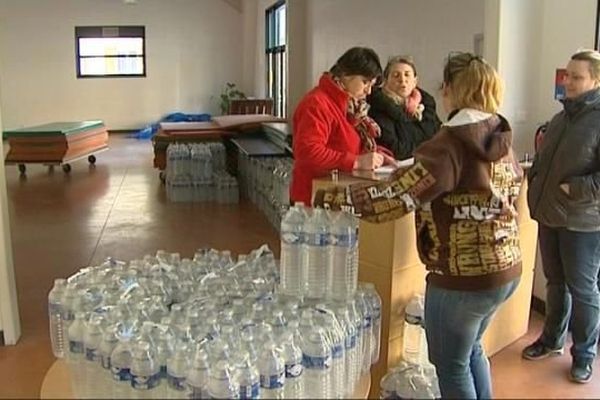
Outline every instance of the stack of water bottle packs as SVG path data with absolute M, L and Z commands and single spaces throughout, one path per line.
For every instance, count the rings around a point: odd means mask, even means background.
M 427 341 L 424 326 L 424 296 L 416 293 L 410 300 L 404 311 L 404 317 L 402 359 L 399 364 L 389 370 L 380 383 L 380 399 L 436 399 L 441 398 L 435 367 L 429 362 Z
M 293 159 L 289 157 L 249 157 L 246 153 L 240 152 L 238 158 L 238 165 L 240 185 L 240 189 L 245 196 L 263 212 L 271 224 L 277 229 L 279 229 L 282 215 L 288 208 L 290 202 L 289 195 L 289 189 L 291 178 L 291 174 Z
M 245 254 L 240 254 L 235 262 L 229 250 L 199 249 L 191 259 L 160 250 L 154 254 L 126 262 L 109 258 L 100 265 L 83 268 L 66 279 L 57 279 L 48 296 L 51 340 L 55 356 L 66 359 L 70 369 L 74 394 L 78 398 L 330 398 L 352 397 L 362 372 L 366 374 L 379 355 L 381 301 L 371 284 L 354 285 L 343 297 L 333 299 L 320 289 L 305 291 L 292 295 L 287 293 L 291 287 L 280 284 L 280 276 L 289 272 L 289 263 L 283 271 L 266 245 Z M 307 242 L 301 258 L 307 261 L 303 268 L 316 261 L 311 245 Z M 282 250 L 288 263 L 290 252 Z
M 179 143 L 170 144 L 167 149 L 167 159 L 166 178 L 167 198 L 172 202 L 216 202 L 222 204 L 239 203 L 239 190 L 237 180 L 226 171 L 225 160 L 225 149 L 223 144 L 218 142 L 185 144 Z

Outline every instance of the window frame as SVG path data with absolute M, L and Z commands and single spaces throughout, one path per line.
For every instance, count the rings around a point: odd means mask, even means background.
M 74 32 L 75 34 L 75 51 L 76 73 L 77 79 L 111 78 L 145 78 L 147 74 L 146 49 L 146 43 L 145 26 L 121 25 L 107 25 L 103 26 L 75 26 Z M 80 46 L 79 39 L 84 38 L 142 38 L 142 52 L 141 56 L 118 55 L 106 55 L 101 57 L 106 58 L 142 58 L 142 73 L 136 74 L 102 74 L 86 75 L 81 73 L 81 67 L 80 63 L 81 59 L 92 58 L 98 56 L 82 56 L 80 53 Z M 113 34 L 116 29 L 117 35 Z
M 596 20 L 596 27 L 595 32 L 594 45 L 596 50 L 600 50 L 600 0 L 597 1 Z
M 279 44 L 277 34 L 279 32 L 278 28 L 277 11 L 282 7 L 286 7 L 286 14 L 285 18 L 287 19 L 287 5 L 285 0 L 279 0 L 265 10 L 265 66 L 266 90 L 267 96 L 273 99 L 274 106 L 273 109 L 274 115 L 280 117 L 286 117 L 287 109 L 287 88 L 288 84 L 287 69 L 287 55 L 286 50 L 287 36 L 287 32 L 284 32 L 284 44 Z M 285 26 L 287 31 L 287 21 L 285 21 Z

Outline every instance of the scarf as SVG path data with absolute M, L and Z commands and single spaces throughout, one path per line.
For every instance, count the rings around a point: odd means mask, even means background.
M 424 106 L 421 102 L 422 100 L 422 96 L 419 90 L 416 87 L 406 99 L 398 95 L 394 92 L 390 90 L 385 87 L 381 88 L 385 94 L 389 97 L 397 104 L 404 107 L 408 115 L 417 120 L 421 121 L 423 117 Z
M 372 118 L 368 116 L 369 105 L 364 99 L 358 100 L 350 97 L 348 101 L 347 114 L 348 121 L 352 124 L 359 135 L 361 142 L 364 151 L 368 152 L 377 150 L 377 146 L 375 139 L 381 136 L 381 130 L 379 126 Z
M 375 139 L 381 136 L 381 130 L 379 126 L 372 118 L 368 116 L 369 105 L 365 99 L 359 100 L 356 99 L 349 95 L 346 113 L 347 119 L 355 129 L 359 135 L 363 151 L 368 152 L 377 150 L 377 145 Z M 343 90 L 347 93 L 346 89 L 341 81 L 338 77 L 331 75 L 334 82 Z

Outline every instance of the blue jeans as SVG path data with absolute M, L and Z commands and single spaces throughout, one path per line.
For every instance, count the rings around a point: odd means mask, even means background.
M 570 350 L 574 360 L 585 362 L 592 362 L 596 355 L 596 345 L 599 333 L 600 303 L 600 295 L 598 285 L 598 276 L 600 268 L 600 232 L 576 232 L 561 228 L 552 228 L 539 224 L 539 242 L 544 274 L 547 280 L 546 291 L 546 315 L 543 333 L 540 339 L 547 347 L 556 348 L 564 347 L 569 319 L 571 313 L 571 326 L 573 345 Z
M 500 305 L 508 299 L 517 288 L 520 278 L 494 289 L 475 291 L 447 290 L 427 283 L 425 305 L 425 323 L 430 361 L 436 367 L 442 398 L 475 399 L 492 397 L 492 388 L 489 362 L 484 352 L 480 341 L 494 313 Z

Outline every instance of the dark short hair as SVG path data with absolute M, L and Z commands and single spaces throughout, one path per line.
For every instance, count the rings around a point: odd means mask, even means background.
M 382 69 L 379 57 L 373 49 L 365 47 L 353 47 L 346 51 L 335 63 L 330 70 L 333 75 L 339 77 L 351 75 L 361 75 L 367 78 L 372 79 L 381 77 Z

